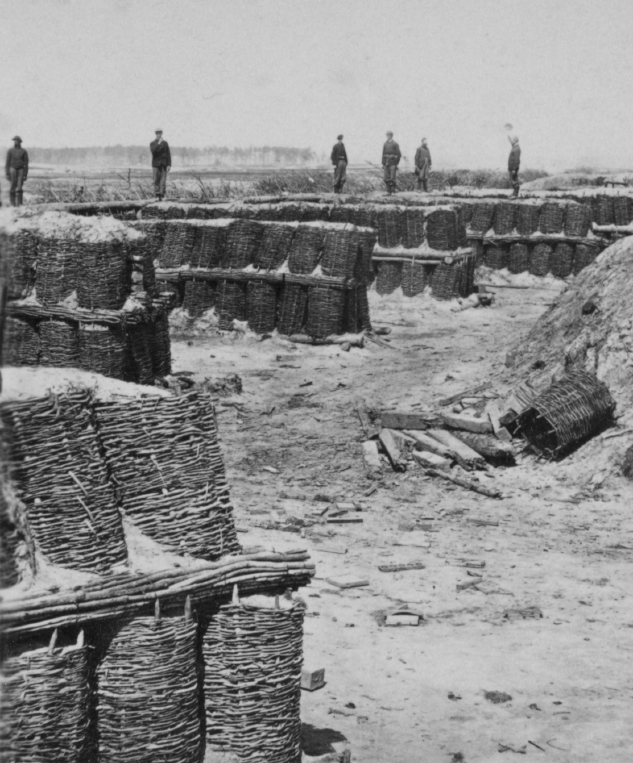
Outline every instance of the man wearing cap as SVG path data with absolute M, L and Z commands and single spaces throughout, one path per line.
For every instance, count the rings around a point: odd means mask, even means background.
M 512 198 L 518 197 L 520 185 L 518 175 L 520 163 L 521 150 L 519 144 L 519 140 L 517 136 L 508 136 L 512 146 L 508 161 L 508 168 L 510 180 L 513 188 Z
M 156 196 L 159 201 L 165 196 L 167 175 L 171 168 L 171 156 L 169 146 L 167 142 L 163 140 L 162 135 L 163 131 L 160 129 L 155 130 L 156 139 L 150 143 L 150 148 L 152 156 L 152 163 L 154 186 Z
M 415 159 L 415 173 L 417 176 L 417 189 L 428 192 L 428 180 L 432 165 L 430 151 L 429 151 L 426 138 L 423 138 L 420 147 L 416 150 Z
M 10 182 L 10 202 L 11 206 L 21 206 L 23 198 L 22 184 L 27 180 L 29 159 L 27 151 L 21 147 L 22 139 L 16 135 L 13 139 L 14 143 L 14 147 L 8 150 L 6 158 L 5 172 L 7 180 Z
M 393 194 L 396 189 L 396 183 L 397 167 L 401 158 L 401 152 L 398 144 L 393 139 L 393 133 L 390 131 L 386 133 L 387 141 L 384 143 L 382 155 L 382 163 L 384 174 L 384 180 L 388 194 Z
M 337 135 L 337 144 L 334 144 L 331 155 L 331 160 L 334 167 L 334 193 L 341 193 L 346 180 L 346 169 L 348 162 L 346 151 L 343 141 L 343 135 Z

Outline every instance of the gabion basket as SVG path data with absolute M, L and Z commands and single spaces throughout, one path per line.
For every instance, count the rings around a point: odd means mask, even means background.
M 3 661 L 0 677 L 0 755 L 3 761 L 45 761 L 49 763 L 84 763 L 89 753 L 89 716 L 90 698 L 88 648 L 82 644 L 83 633 L 77 645 L 57 649 L 54 645 L 37 647 L 28 642 L 12 647 Z
M 64 300 L 75 291 L 77 284 L 77 243 L 73 240 L 43 239 L 39 239 L 37 263 L 36 288 L 38 300 L 45 305 L 54 305 Z
M 404 225 L 403 246 L 406 248 L 418 248 L 424 243 L 425 223 L 425 210 L 422 208 L 410 207 L 405 210 L 404 217 Z
M 380 246 L 388 248 L 393 248 L 398 246 L 401 242 L 403 237 L 402 224 L 402 215 L 398 209 L 386 206 L 376 209 L 375 214 L 376 225 L 378 232 L 378 242 Z
M 179 222 L 172 222 L 167 224 L 165 235 L 158 259 L 159 268 L 170 269 L 176 269 L 181 267 L 190 263 L 196 237 L 196 227 L 190 224 Z
M 257 257 L 257 252 L 263 236 L 263 226 L 258 222 L 250 220 L 240 219 L 232 223 L 228 229 L 226 245 L 226 254 L 223 266 L 235 269 L 242 269 L 253 263 Z
M 276 609 L 271 597 L 252 596 L 238 604 L 226 605 L 202 621 L 202 651 L 205 664 L 205 687 L 207 744 L 212 749 L 235 753 L 240 760 L 255 763 L 300 763 L 300 693 L 304 607 L 301 603 L 280 598 L 280 608 Z
M 40 349 L 39 364 L 45 366 L 70 367 L 79 367 L 79 346 L 77 325 L 73 322 L 45 318 L 39 322 Z
M 115 327 L 93 323 L 82 323 L 79 327 L 78 337 L 79 355 L 79 367 L 87 371 L 92 371 L 112 378 L 123 379 L 126 357 L 126 340 L 125 336 L 119 327 Z
M 413 262 L 407 262 L 402 264 L 402 271 L 401 282 L 403 294 L 408 297 L 412 297 L 423 292 L 426 287 L 430 284 L 433 266 Z
M 345 302 L 345 293 L 342 289 L 329 286 L 319 286 L 310 287 L 308 293 L 306 331 L 308 335 L 317 338 L 325 338 L 332 335 L 342 334 Z
M 300 333 L 305 324 L 308 293 L 308 287 L 297 284 L 284 283 L 281 292 L 280 306 L 278 320 L 278 330 L 280 334 L 289 335 Z
M 0 413 L 11 437 L 12 452 L 15 465 L 13 476 L 19 497 L 25 506 L 27 527 L 36 547 L 49 563 L 89 572 L 104 573 L 127 559 L 127 551 L 113 487 L 110 481 L 93 422 L 89 393 L 78 392 L 60 396 L 5 403 L 0 408 Z
M 552 202 L 547 202 L 542 205 L 539 223 L 540 231 L 545 234 L 556 234 L 562 232 L 564 227 L 564 217 L 565 209 L 563 204 Z
M 342 278 L 349 278 L 353 276 L 359 252 L 359 233 L 354 230 L 343 230 L 341 231 L 328 231 L 325 236 L 323 253 L 321 260 L 321 267 L 323 275 Z
M 534 275 L 544 277 L 550 270 L 551 266 L 552 248 L 546 244 L 542 243 L 538 243 L 532 250 L 530 254 L 530 261 L 529 272 Z
M 208 310 L 214 307 L 216 300 L 216 295 L 217 287 L 213 281 L 192 279 L 186 281 L 184 291 L 183 308 L 187 310 L 192 318 L 199 317 Z
M 618 196 L 613 199 L 614 213 L 614 223 L 618 226 L 627 226 L 633 219 L 633 198 L 626 196 Z
M 201 760 L 202 741 L 196 661 L 197 625 L 184 617 L 163 616 L 159 618 L 140 616 L 125 622 L 112 637 L 96 670 L 97 692 L 98 760 L 105 763 L 190 763 Z
M 227 227 L 220 227 L 205 225 L 197 226 L 197 233 L 190 261 L 193 268 L 211 269 L 221 267 L 225 259 L 226 244 L 227 236 Z
M 15 316 L 6 316 L 5 321 L 3 340 L 2 364 L 10 366 L 34 366 L 39 364 L 40 342 L 37 322 L 31 319 Z
M 498 202 L 495 207 L 493 223 L 494 232 L 498 235 L 508 235 L 514 230 L 516 222 L 517 216 L 518 205 L 510 202 Z
M 456 298 L 461 295 L 462 277 L 463 263 L 455 262 L 450 264 L 443 262 L 435 267 L 431 280 L 431 290 L 434 297 L 440 300 L 448 300 Z
M 576 446 L 603 430 L 611 421 L 615 408 L 615 404 L 606 385 L 598 380 L 594 375 L 584 371 L 572 371 L 559 381 L 555 382 L 542 394 L 519 416 L 518 423 L 520 430 L 531 445 L 544 456 L 551 459 L 556 459 L 563 456 Z
M 570 203 L 567 207 L 565 217 L 565 235 L 575 237 L 587 237 L 591 223 L 591 211 L 586 205 L 577 203 Z
M 378 270 L 376 280 L 376 290 L 379 295 L 387 295 L 392 293 L 401 285 L 402 273 L 402 268 L 401 263 L 393 263 L 385 261 L 381 261 L 378 265 Z
M 485 266 L 496 270 L 500 270 L 508 267 L 509 261 L 509 254 L 507 248 L 496 244 L 488 244 L 484 246 L 483 263 Z
M 288 258 L 295 233 L 295 229 L 287 225 L 271 224 L 265 226 L 264 229 L 261 243 L 253 263 L 256 268 L 269 271 L 278 269 Z
M 614 201 L 613 197 L 601 195 L 595 198 L 594 197 L 592 204 L 594 221 L 599 225 L 610 225 L 614 224 L 615 217 L 614 214 Z
M 247 317 L 249 328 L 254 331 L 261 334 L 274 332 L 276 324 L 278 296 L 279 288 L 276 284 L 263 281 L 249 281 L 247 288 Z
M 509 254 L 508 267 L 509 271 L 514 274 L 518 274 L 529 270 L 529 250 L 527 245 L 522 243 L 516 242 L 511 245 Z
M 579 244 L 575 247 L 573 266 L 573 272 L 575 276 L 583 269 L 592 263 L 597 257 L 599 252 L 598 247 L 589 245 Z
M 494 204 L 487 202 L 482 202 L 474 205 L 472 217 L 470 224 L 470 228 L 475 232 L 484 233 L 488 231 L 492 225 L 494 210 Z
M 427 238 L 429 247 L 436 250 L 454 250 L 458 247 L 457 224 L 457 216 L 453 210 L 446 210 L 438 209 L 428 214 L 427 221 Z
M 517 212 L 517 218 L 516 225 L 518 233 L 523 236 L 529 236 L 536 232 L 539 227 L 540 207 L 532 204 L 519 204 Z
M 151 385 L 154 381 L 150 336 L 150 327 L 146 322 L 130 326 L 126 333 L 126 351 L 125 380 L 145 385 Z
M 129 266 L 126 248 L 118 241 L 82 244 L 78 250 L 77 285 L 77 300 L 79 307 L 91 310 L 98 309 L 118 310 L 123 307 L 130 291 Z
M 171 373 L 171 349 L 168 318 L 166 312 L 162 312 L 154 316 L 153 320 L 148 324 L 149 328 L 150 346 L 153 372 L 155 377 L 163 378 Z
M 233 327 L 233 320 L 238 320 L 242 321 L 247 319 L 247 302 L 246 283 L 221 280 L 217 284 L 216 309 L 219 319 L 218 327 L 222 330 L 231 330 Z
M 551 271 L 553 275 L 559 278 L 566 278 L 572 274 L 573 268 L 574 251 L 572 246 L 566 243 L 558 243 L 553 253 L 551 263 Z
M 35 267 L 38 251 L 38 239 L 31 231 L 21 230 L 15 235 L 0 233 L 0 250 L 8 263 L 7 284 L 7 290 L 10 297 L 19 298 L 26 294 L 35 281 Z
M 288 260 L 288 268 L 291 273 L 302 274 L 311 274 L 317 266 L 323 250 L 325 239 L 325 229 L 319 227 L 305 226 L 300 226 L 297 230 L 292 241 L 289 251 Z

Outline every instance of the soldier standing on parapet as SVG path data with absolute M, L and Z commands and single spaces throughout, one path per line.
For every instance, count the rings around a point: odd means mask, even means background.
M 165 196 L 167 175 L 171 168 L 171 156 L 169 146 L 167 142 L 163 140 L 162 135 L 163 131 L 159 129 L 155 130 L 156 139 L 150 143 L 150 148 L 152 155 L 152 165 L 155 195 L 159 201 Z
M 337 135 L 337 144 L 334 144 L 331 155 L 331 160 L 334 167 L 334 193 L 341 193 L 346 180 L 346 169 L 348 162 L 346 151 L 343 141 L 343 135 Z
M 513 190 L 512 197 L 518 197 L 520 185 L 518 175 L 520 163 L 521 150 L 519 144 L 519 140 L 517 136 L 508 136 L 512 146 L 509 156 L 508 165 L 509 177 Z
M 6 157 L 5 173 L 7 179 L 10 183 L 10 202 L 11 206 L 21 206 L 23 198 L 22 184 L 27 180 L 29 164 L 29 159 L 27 151 L 21 147 L 22 139 L 17 135 L 13 138 L 14 144 L 14 148 L 8 150 Z
M 415 173 L 417 176 L 417 189 L 428 192 L 428 180 L 432 164 L 430 151 L 429 151 L 426 138 L 422 138 L 421 146 L 417 149 L 415 156 Z
M 382 157 L 382 164 L 384 171 L 384 180 L 388 194 L 393 194 L 396 189 L 396 184 L 397 168 L 402 155 L 398 144 L 393 139 L 393 133 L 390 131 L 386 133 L 388 140 L 384 143 Z

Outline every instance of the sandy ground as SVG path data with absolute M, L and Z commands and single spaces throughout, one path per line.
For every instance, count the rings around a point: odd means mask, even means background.
M 557 293 L 550 289 L 498 290 L 495 306 L 457 313 L 428 297 L 371 297 L 373 324 L 392 327 L 389 349 L 373 345 L 346 353 L 335 347 L 292 346 L 283 340 L 213 336 L 173 339 L 174 370 L 194 371 L 197 378 L 237 373 L 243 378 L 244 393 L 220 403 L 220 432 L 242 544 L 279 548 L 308 547 L 317 565 L 317 579 L 302 593 L 309 607 L 305 631 L 305 666 L 325 669 L 327 686 L 313 693 L 303 692 L 302 712 L 310 754 L 351 747 L 353 760 L 365 762 L 501 761 L 522 750 L 533 760 L 596 762 L 632 760 L 633 638 L 633 521 L 630 516 L 631 490 L 619 479 L 607 477 L 607 449 L 603 458 L 576 458 L 555 466 L 527 461 L 480 479 L 503 490 L 499 501 L 428 479 L 414 464 L 402 475 L 385 470 L 382 482 L 367 480 L 361 454 L 363 435 L 354 407 L 359 398 L 376 407 L 413 411 L 432 405 L 441 397 L 493 376 L 497 389 L 502 390 L 505 352 L 544 310 Z M 299 534 L 259 528 L 258 524 L 290 517 L 309 519 L 328 505 L 313 498 L 318 495 L 364 502 L 363 523 L 350 525 L 315 524 Z M 420 627 L 383 627 L 384 612 L 405 602 L 425 614 Z M 450 564 L 460 556 L 485 561 L 484 582 L 478 589 L 456 590 L 456 585 L 470 579 L 465 568 Z M 543 618 L 510 620 L 503 616 L 506 609 L 538 606 Z M 339 590 L 325 579 L 350 575 L 370 582 L 368 586 Z M 382 573 L 378 564 L 423 561 L 424 570 Z M 484 691 L 503 691 L 513 699 L 496 705 L 484 697 Z M 477 526 L 475 518 L 499 524 Z

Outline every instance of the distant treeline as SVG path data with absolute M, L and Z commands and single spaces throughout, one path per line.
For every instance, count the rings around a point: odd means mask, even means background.
M 301 166 L 316 161 L 316 154 L 309 148 L 299 148 L 276 146 L 233 148 L 214 146 L 203 148 L 179 147 L 170 145 L 173 166 L 201 166 L 242 165 L 253 166 L 262 165 Z M 123 166 L 149 165 L 151 157 L 148 145 L 125 146 L 121 145 L 101 147 L 69 148 L 33 148 L 27 145 L 31 163 L 62 165 Z

